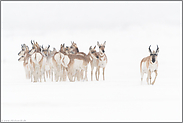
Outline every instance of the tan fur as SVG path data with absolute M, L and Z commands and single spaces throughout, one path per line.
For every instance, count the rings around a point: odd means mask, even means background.
M 101 68 L 103 68 L 103 80 L 105 80 L 105 69 L 107 62 L 107 57 L 105 53 L 105 48 L 106 40 L 103 44 L 99 44 L 99 42 L 97 42 L 97 44 L 99 48 L 99 53 L 98 51 L 99 59 L 99 60 L 96 73 L 97 76 L 96 77 L 97 81 L 99 81 L 100 69 Z
M 153 57 L 155 58 L 155 62 L 153 64 L 152 60 L 152 56 L 148 56 L 144 58 L 143 58 L 140 63 L 140 67 L 141 79 L 141 84 L 143 80 L 143 77 L 144 73 L 147 73 L 147 83 L 149 84 L 148 80 L 149 81 L 150 79 L 150 84 L 154 85 L 152 84 L 154 84 L 157 77 L 157 73 L 158 63 L 157 56 Z M 151 76 L 152 72 L 155 72 L 155 77 L 153 82 L 151 84 Z M 158 52 L 153 51 L 152 55 L 153 54 L 157 54 Z M 145 63 L 145 65 L 142 64 Z

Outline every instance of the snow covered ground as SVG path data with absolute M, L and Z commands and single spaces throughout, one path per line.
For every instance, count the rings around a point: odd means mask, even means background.
M 103 2 L 97 3 L 93 2 L 79 4 L 79 2 L 52 4 L 48 2 L 47 4 L 33 2 L 28 4 L 15 2 L 14 3 L 2 2 L 1 55 L 1 117 L 2 121 L 25 121 L 29 122 L 37 121 L 46 122 L 50 121 L 54 122 L 78 121 L 95 122 L 93 121 L 114 122 L 132 122 L 145 121 L 158 122 L 182 121 L 182 29 L 182 9 L 181 2 L 138 2 L 121 2 L 107 3 Z M 46 45 L 50 44 L 52 49 L 54 47 L 58 50 L 61 43 L 65 43 L 67 45 L 71 45 L 70 41 L 76 41 L 80 51 L 87 53 L 90 46 L 96 45 L 98 41 L 102 43 L 106 40 L 106 54 L 108 58 L 108 63 L 106 69 L 106 80 L 102 81 L 102 76 L 100 76 L 100 81 L 90 81 L 90 65 L 88 71 L 88 75 L 89 81 L 63 82 L 52 82 L 49 80 L 45 82 L 32 83 L 26 79 L 24 69 L 22 63 L 18 61 L 18 53 L 21 48 L 21 44 L 25 43 L 30 47 L 32 38 L 40 44 Z M 142 58 L 149 55 L 148 48 L 152 44 L 152 50 L 156 50 L 157 43 L 160 49 L 158 57 L 159 63 L 158 76 L 154 85 L 147 85 L 146 76 L 144 76 L 144 81 L 141 85 L 140 78 L 140 62 Z

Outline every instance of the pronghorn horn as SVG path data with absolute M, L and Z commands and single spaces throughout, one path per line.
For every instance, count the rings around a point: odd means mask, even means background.
M 50 45 L 48 45 L 48 48 L 50 48 Z
M 94 47 L 95 50 L 96 46 L 96 44 Z
M 33 44 L 32 39 L 31 41 L 32 46 Z
M 100 45 L 98 40 L 97 43 L 98 47 Z
M 65 47 L 65 43 L 64 42 L 63 47 Z
M 106 45 L 106 41 L 104 41 L 104 45 Z
M 157 44 L 157 48 L 156 53 L 158 53 L 159 52 L 159 48 Z
M 152 53 L 151 48 L 150 50 L 151 44 L 149 47 L 149 52 Z

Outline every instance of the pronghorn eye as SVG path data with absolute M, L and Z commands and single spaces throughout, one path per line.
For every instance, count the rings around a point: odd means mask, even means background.
M 98 47 L 101 48 L 101 46 Z
M 92 54 L 96 52 L 94 51 L 91 52 Z
M 69 48 L 74 48 L 72 46 Z

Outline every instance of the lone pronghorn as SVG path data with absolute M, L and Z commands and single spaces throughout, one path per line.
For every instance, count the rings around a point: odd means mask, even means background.
M 153 85 L 155 82 L 157 75 L 158 64 L 158 60 L 157 57 L 159 52 L 159 48 L 157 44 L 157 48 L 155 53 L 155 51 L 152 52 L 150 48 L 151 46 L 150 44 L 149 48 L 150 56 L 143 58 L 140 63 L 140 67 L 141 79 L 141 84 L 143 80 L 143 77 L 144 73 L 147 73 L 147 82 L 149 85 L 149 82 L 148 82 L 150 78 L 150 85 L 151 84 Z M 155 72 L 155 77 L 153 82 L 151 83 L 151 76 L 152 72 Z

